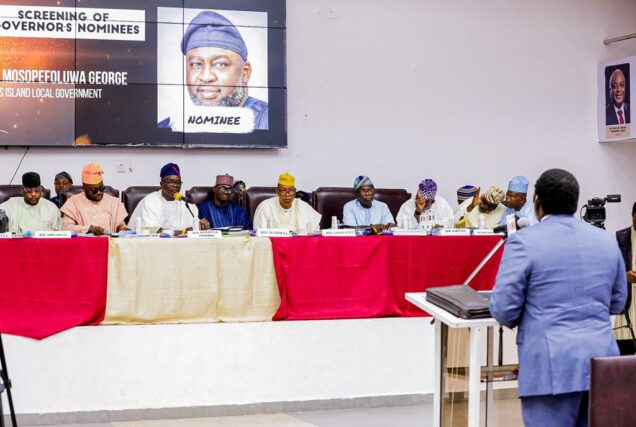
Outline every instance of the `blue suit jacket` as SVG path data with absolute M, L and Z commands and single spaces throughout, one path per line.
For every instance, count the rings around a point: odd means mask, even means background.
M 623 309 L 626 298 L 626 279 L 624 262 L 614 239 L 606 232 L 581 221 L 570 215 L 555 215 L 547 218 L 535 226 L 518 231 L 507 241 L 490 304 L 491 314 L 502 324 L 509 327 L 518 326 L 517 340 L 519 359 L 519 396 L 549 395 L 589 390 L 589 362 L 592 357 L 619 355 L 611 327 L 610 314 L 617 314 Z

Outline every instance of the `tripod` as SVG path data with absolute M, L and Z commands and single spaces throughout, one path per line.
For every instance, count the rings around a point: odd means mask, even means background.
M 2 340 L 2 336 L 0 332 L 0 427 L 5 427 L 4 416 L 2 408 L 2 392 L 6 390 L 9 405 L 12 424 L 13 427 L 17 427 L 18 426 L 14 409 L 11 391 L 11 382 L 9 378 L 4 350 Z

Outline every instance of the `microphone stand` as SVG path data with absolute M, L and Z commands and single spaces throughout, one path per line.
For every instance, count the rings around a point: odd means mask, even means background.
M 194 215 L 190 208 L 189 203 L 190 202 L 184 202 L 186 207 L 191 215 L 192 217 L 193 219 L 194 217 Z
M 465 281 L 463 284 L 468 286 L 469 284 L 491 258 L 492 258 L 505 242 L 505 238 L 502 238 L 484 258 Z
M 469 284 L 474 278 L 483 268 L 486 264 L 496 253 L 504 244 L 506 239 L 502 237 L 502 238 L 493 248 L 480 263 L 471 274 L 464 282 L 463 285 L 469 286 Z M 499 328 L 499 337 L 498 360 L 498 365 L 503 367 L 503 329 L 501 325 Z
M 5 427 L 3 410 L 2 409 L 2 392 L 6 389 L 9 406 L 10 410 L 10 414 L 13 427 L 17 427 L 18 426 L 15 413 L 11 391 L 12 384 L 9 378 L 2 340 L 2 336 L 0 332 L 0 427 Z

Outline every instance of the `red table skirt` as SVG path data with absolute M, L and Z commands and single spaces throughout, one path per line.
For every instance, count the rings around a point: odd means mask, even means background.
M 40 339 L 79 325 L 98 324 L 103 320 L 106 298 L 108 238 L 74 238 L 72 239 L 0 239 L 0 332 Z
M 421 237 L 415 236 L 376 236 L 348 238 L 322 237 L 272 238 L 274 259 L 281 298 L 281 304 L 274 318 L 280 320 L 359 318 L 394 316 L 420 316 L 426 314 L 405 300 L 405 292 L 422 292 L 430 287 L 463 283 L 482 260 L 495 247 L 501 236 L 482 236 Z M 493 287 L 502 253 L 501 248 L 473 280 L 470 285 L 477 290 L 489 290 Z
M 416 237 L 377 236 L 349 238 L 305 237 L 272 239 L 275 267 L 282 302 L 273 320 L 343 319 L 394 316 L 420 316 L 425 314 L 405 300 L 405 292 L 424 292 L 428 287 L 462 283 L 501 238 L 496 236 Z M 0 332 L 39 339 L 79 325 L 99 324 L 103 320 L 106 303 L 108 238 L 75 238 L 71 239 L 0 239 Z M 492 289 L 501 256 L 501 249 L 474 279 L 470 285 L 477 289 Z

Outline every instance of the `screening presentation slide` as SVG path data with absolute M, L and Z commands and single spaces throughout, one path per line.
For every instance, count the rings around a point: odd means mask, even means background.
M 98 0 L 10 1 L 0 6 L 0 146 L 151 146 L 277 148 L 287 146 L 286 133 L 285 0 Z

